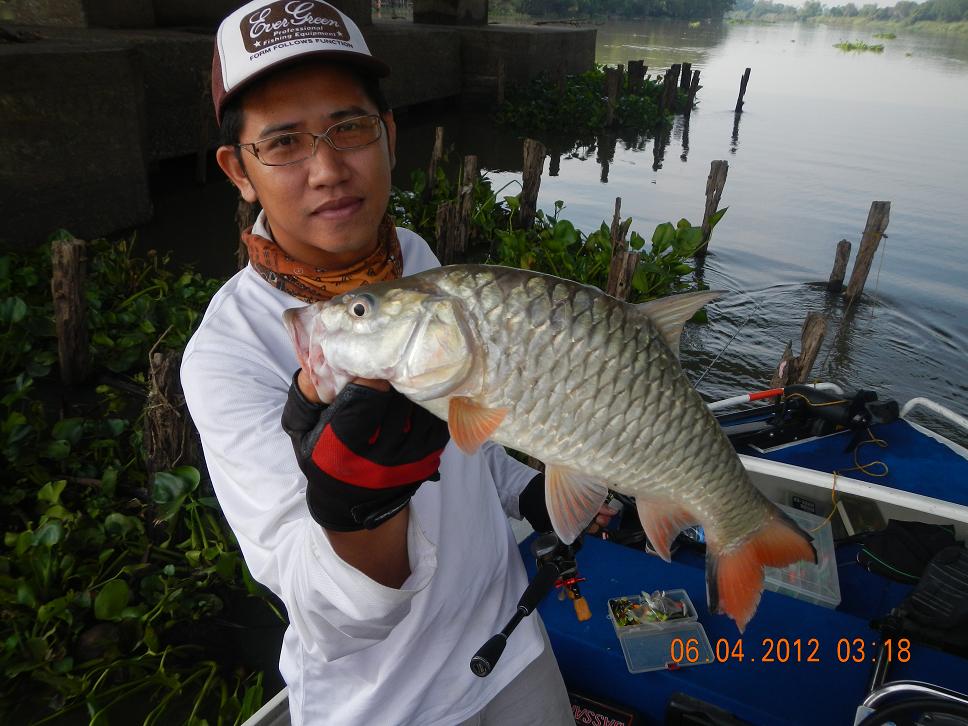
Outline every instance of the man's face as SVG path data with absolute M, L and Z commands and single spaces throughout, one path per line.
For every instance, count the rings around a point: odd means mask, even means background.
M 289 166 L 272 167 L 264 165 L 244 149 L 240 163 L 233 147 L 220 147 L 216 158 L 248 202 L 258 201 L 264 209 L 275 242 L 295 259 L 320 267 L 344 267 L 370 254 L 376 243 L 378 227 L 388 204 L 396 129 L 390 112 L 382 116 L 387 128 L 383 138 L 363 148 L 338 151 L 320 138 L 314 157 Z M 289 131 L 320 133 L 339 121 L 359 115 L 379 113 L 353 74 L 336 65 L 309 64 L 282 71 L 246 92 L 242 100 L 243 121 L 239 142 L 248 143 Z

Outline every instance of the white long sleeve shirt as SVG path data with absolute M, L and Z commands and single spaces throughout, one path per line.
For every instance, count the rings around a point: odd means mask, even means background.
M 305 480 L 279 422 L 290 381 L 299 364 L 281 318 L 284 310 L 304 303 L 274 288 L 248 266 L 229 280 L 215 296 L 183 356 L 181 376 L 189 409 L 201 436 L 207 466 L 222 509 L 239 542 L 251 574 L 283 600 L 290 620 L 280 658 L 280 670 L 288 686 L 293 724 L 359 723 L 440 725 L 456 723 L 476 713 L 544 649 L 534 618 L 525 619 L 510 638 L 500 663 L 488 678 L 477 678 L 468 668 L 472 655 L 510 619 L 528 580 L 506 517 L 520 518 L 517 496 L 535 473 L 491 443 L 469 457 L 450 443 L 442 455 L 439 483 L 426 482 L 411 500 L 408 536 L 411 575 L 399 590 L 380 585 L 336 556 L 323 529 L 308 515 Z M 439 265 L 425 241 L 408 230 L 398 229 L 406 276 Z

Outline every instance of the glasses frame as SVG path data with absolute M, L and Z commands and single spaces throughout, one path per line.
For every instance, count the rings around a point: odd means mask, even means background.
M 364 114 L 340 120 L 336 122 L 320 133 L 290 131 L 263 138 L 253 142 L 235 144 L 236 148 L 246 150 L 263 165 L 270 167 L 285 167 L 301 163 L 315 156 L 320 138 L 324 139 L 331 148 L 337 151 L 350 151 L 365 148 L 380 140 L 384 134 L 384 125 L 382 116 L 378 114 Z M 267 141 L 287 136 L 294 134 L 308 134 L 314 139 L 310 154 L 303 158 L 281 164 L 274 164 L 267 162 L 260 157 L 257 145 Z M 371 141 L 359 146 L 345 147 L 337 146 L 329 136 L 329 132 L 338 126 L 358 119 L 373 119 L 377 120 L 378 135 Z

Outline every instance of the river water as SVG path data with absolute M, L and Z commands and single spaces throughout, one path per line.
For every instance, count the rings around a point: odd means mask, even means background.
M 690 26 L 677 22 L 637 21 L 598 26 L 597 62 L 614 64 L 642 58 L 655 71 L 685 60 L 701 71 L 702 88 L 686 134 L 679 118 L 659 169 L 655 169 L 654 140 L 627 145 L 619 140 L 604 183 L 598 151 L 566 153 L 557 176 L 543 176 L 538 206 L 550 211 L 556 199 L 566 202 L 562 215 L 587 232 L 611 217 L 615 197 L 622 197 L 623 216 L 633 216 L 633 227 L 648 238 L 657 224 L 685 217 L 698 224 L 702 216 L 706 180 L 712 160 L 728 160 L 729 172 L 721 204 L 730 208 L 714 232 L 704 273 L 707 284 L 728 293 L 711 307 L 710 325 L 691 327 L 683 341 L 682 363 L 707 400 L 765 388 L 788 340 L 798 353 L 801 326 L 808 311 L 827 313 L 829 329 L 814 372 L 816 378 L 869 389 L 902 402 L 924 395 L 968 416 L 968 38 L 900 34 L 896 40 L 873 40 L 872 32 L 799 24 Z M 852 241 L 851 270 L 871 204 L 875 200 L 891 201 L 890 223 L 868 278 L 866 292 L 845 320 L 845 304 L 824 290 L 839 239 Z M 517 182 L 520 165 L 520 141 L 496 134 L 481 118 L 466 120 L 449 136 L 459 153 L 480 153 L 496 188 Z M 846 53 L 832 46 L 844 39 L 885 44 L 884 53 Z M 733 112 L 744 68 L 753 69 L 738 126 Z M 432 139 L 432 118 L 410 129 L 420 139 Z M 963 444 L 968 434 L 942 424 L 936 427 Z M 426 157 L 429 143 L 413 141 Z
M 605 64 L 643 58 L 653 73 L 685 60 L 701 71 L 702 87 L 687 130 L 678 118 L 659 165 L 652 138 L 617 144 L 604 178 L 599 149 L 564 149 L 556 177 L 546 164 L 538 206 L 550 211 L 556 199 L 566 202 L 562 215 L 587 232 L 611 217 L 615 197 L 623 197 L 623 216 L 633 216 L 633 228 L 648 238 L 657 224 L 685 217 L 697 225 L 702 217 L 705 183 L 711 160 L 727 159 L 729 172 L 721 204 L 730 208 L 714 232 L 703 274 L 708 285 L 727 293 L 710 307 L 710 324 L 687 329 L 681 360 L 702 394 L 709 400 L 765 388 L 788 339 L 796 350 L 805 313 L 818 310 L 829 315 L 828 333 L 814 370 L 815 378 L 871 389 L 902 402 L 922 394 L 968 416 L 968 39 L 900 33 L 896 40 L 873 40 L 872 32 L 796 24 L 754 25 L 706 24 L 694 28 L 685 23 L 652 20 L 598 25 L 597 61 Z M 426 167 L 435 125 L 444 125 L 453 157 L 478 153 L 496 189 L 509 184 L 506 194 L 517 193 L 522 141 L 495 128 L 486 115 L 439 109 L 402 116 L 395 183 L 406 186 L 410 169 Z M 856 254 L 872 200 L 891 201 L 890 225 L 872 267 L 865 294 L 846 317 L 842 301 L 824 290 L 838 240 L 849 239 Z M 832 46 L 843 39 L 885 44 L 884 53 L 844 53 Z M 157 218 L 178 216 L 179 195 L 161 189 L 156 201 Z M 752 68 L 744 111 L 736 124 L 733 109 L 744 68 Z M 232 226 L 207 215 L 211 240 L 225 238 Z M 924 418 L 926 422 L 965 445 L 968 434 Z M 149 241 L 175 229 L 158 221 L 144 231 Z M 224 184 L 209 184 L 201 194 L 225 199 Z

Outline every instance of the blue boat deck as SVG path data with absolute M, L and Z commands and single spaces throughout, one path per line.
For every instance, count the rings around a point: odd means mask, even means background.
M 661 723 L 669 697 L 678 691 L 715 705 L 753 724 L 851 724 L 856 708 L 865 697 L 880 635 L 870 627 L 870 618 L 882 616 L 901 601 L 910 588 L 867 572 L 853 560 L 856 551 L 844 547 L 837 551 L 843 602 L 837 611 L 765 591 L 757 612 L 742 636 L 731 619 L 707 611 L 703 559 L 695 553 L 678 553 L 672 564 L 631 548 L 588 537 L 578 555 L 579 574 L 588 579 L 579 586 L 592 611 L 592 619 L 578 623 L 571 603 L 549 595 L 539 607 L 568 688 L 589 697 L 605 699 L 634 709 L 649 723 Z M 687 590 L 714 651 L 720 639 L 720 656 L 742 639 L 743 660 L 733 659 L 685 668 L 629 674 L 618 639 L 606 615 L 608 598 L 678 588 Z M 968 660 L 919 645 L 912 645 L 908 663 L 892 662 L 887 680 L 915 679 L 964 692 L 968 689 Z M 771 644 L 785 638 L 791 648 L 788 662 L 769 661 L 764 659 Z M 535 570 L 528 539 L 520 546 L 531 577 Z M 814 649 L 816 640 L 815 662 L 807 662 Z M 795 641 L 800 640 L 799 661 Z
M 871 430 L 874 435 L 888 444 L 885 448 L 872 444 L 861 445 L 857 459 L 864 464 L 877 460 L 884 462 L 887 468 L 886 476 L 873 476 L 855 468 L 854 453 L 846 450 L 854 434 L 846 431 L 763 453 L 747 448 L 738 449 L 741 453 L 823 472 L 839 471 L 852 478 L 968 507 L 968 460 L 949 447 L 923 434 L 905 420 L 898 420 L 891 423 L 873 426 Z M 876 474 L 884 470 L 881 466 L 873 466 L 869 469 Z

